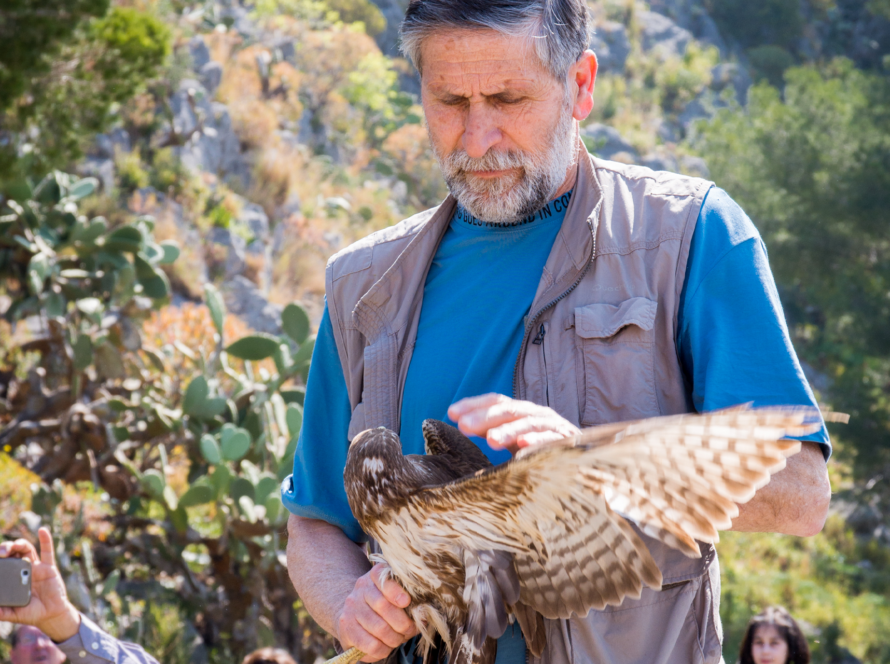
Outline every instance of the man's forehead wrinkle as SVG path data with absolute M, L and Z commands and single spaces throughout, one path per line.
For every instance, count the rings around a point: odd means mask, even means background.
M 508 78 L 503 78 L 498 75 L 487 72 L 455 72 L 449 75 L 443 74 L 428 82 L 430 90 L 438 94 L 455 95 L 468 97 L 480 94 L 488 96 L 502 93 L 506 91 L 513 91 L 525 94 L 538 92 L 542 86 L 534 79 L 519 75 Z

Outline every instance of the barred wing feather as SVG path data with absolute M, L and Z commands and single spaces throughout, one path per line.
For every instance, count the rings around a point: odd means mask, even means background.
M 785 465 L 785 458 L 799 451 L 800 443 L 781 439 L 811 433 L 820 427 L 816 409 L 751 409 L 743 407 L 704 415 L 670 416 L 590 429 L 571 439 L 521 451 L 514 460 L 463 479 L 415 491 L 403 507 L 403 516 L 418 527 L 417 539 L 477 551 L 499 550 L 512 553 L 520 584 L 520 601 L 549 618 L 566 618 L 620 602 L 626 597 L 639 597 L 643 586 L 660 589 L 662 576 L 643 541 L 619 512 L 637 523 L 643 531 L 692 557 L 701 556 L 695 540 L 716 542 L 718 529 L 726 529 L 738 512 L 736 504 L 745 502 Z

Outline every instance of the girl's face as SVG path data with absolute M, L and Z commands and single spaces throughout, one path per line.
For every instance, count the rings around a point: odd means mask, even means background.
M 755 664 L 786 664 L 788 656 L 788 644 L 774 625 L 760 625 L 755 629 L 751 652 Z

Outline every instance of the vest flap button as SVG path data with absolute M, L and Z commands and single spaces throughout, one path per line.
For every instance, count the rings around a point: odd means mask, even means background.
M 94 650 L 98 650 L 99 646 L 99 642 L 95 641 L 91 644 L 91 648 Z

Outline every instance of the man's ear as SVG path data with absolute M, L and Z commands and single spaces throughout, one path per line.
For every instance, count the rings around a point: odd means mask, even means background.
M 587 49 L 570 69 L 569 74 L 569 84 L 575 87 L 573 110 L 573 118 L 579 121 L 584 120 L 590 113 L 594 106 L 593 96 L 598 68 L 598 61 L 593 51 Z

